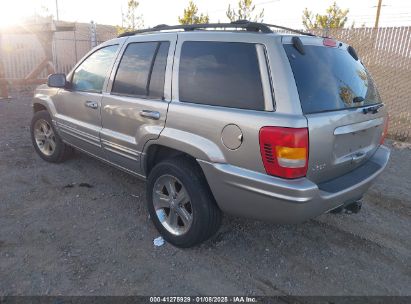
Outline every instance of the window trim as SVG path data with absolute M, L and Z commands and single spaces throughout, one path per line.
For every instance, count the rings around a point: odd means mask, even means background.
M 262 85 L 263 95 L 265 106 L 265 111 L 272 112 L 274 111 L 274 93 L 271 78 L 272 80 L 271 73 L 269 67 L 267 55 L 265 46 L 261 44 L 255 44 L 257 55 L 259 66 L 260 76 Z
M 176 87 L 175 91 L 177 92 L 177 98 L 173 98 L 173 101 L 193 105 L 211 107 L 216 107 L 226 109 L 231 109 L 247 111 L 268 112 L 275 112 L 275 108 L 274 87 L 272 81 L 271 72 L 269 64 L 266 45 L 262 42 L 253 42 L 239 41 L 206 39 L 202 40 L 192 39 L 185 39 L 178 43 L 178 47 L 176 49 L 173 71 L 173 87 Z M 251 44 L 255 46 L 257 59 L 258 60 L 261 84 L 263 95 L 264 105 L 264 109 L 249 109 L 208 104 L 204 103 L 196 103 L 188 101 L 182 101 L 180 98 L 180 68 L 182 47 L 183 48 L 185 42 L 203 42 L 214 43 L 212 42 L 228 43 Z M 263 65 L 265 71 L 260 70 Z
M 149 90 L 151 82 L 152 75 L 154 67 L 155 62 L 157 58 L 158 53 L 161 46 L 162 42 L 157 42 L 157 45 L 155 49 L 154 54 L 151 61 L 150 66 L 149 72 L 146 84 L 146 96 L 149 97 Z M 161 99 L 164 99 L 164 83 L 163 86 L 163 95 Z M 115 79 L 114 77 L 114 81 L 115 83 Z M 166 63 L 167 65 L 167 62 Z M 119 66 L 120 68 L 120 65 Z M 164 72 L 165 74 L 165 71 Z M 164 80 L 165 82 L 165 79 Z
M 124 49 L 119 59 L 115 64 L 115 70 L 110 89 L 109 95 L 114 96 L 124 97 L 137 98 L 146 100 L 161 101 L 165 101 L 165 91 L 166 75 L 168 62 L 168 58 L 172 42 L 173 41 L 167 40 L 154 40 L 146 41 L 142 41 L 131 41 L 125 44 Z M 147 95 L 127 94 L 123 93 L 113 92 L 113 88 L 116 78 L 118 72 L 123 58 L 126 52 L 129 45 L 134 44 L 140 44 L 143 43 L 157 43 L 152 60 L 151 59 L 149 74 L 147 79 L 146 88 L 146 93 L 148 93 L 150 82 L 151 84 L 151 78 L 158 52 L 160 48 L 162 43 L 169 43 L 166 59 L 166 63 L 164 72 L 164 76 L 163 96 L 160 98 L 154 98 Z
M 80 92 L 87 93 L 102 94 L 106 85 L 107 85 L 107 82 L 110 77 L 113 66 L 115 64 L 118 54 L 121 49 L 120 43 L 112 43 L 114 44 L 103 45 L 97 49 L 93 50 L 89 53 L 80 61 L 77 64 L 69 74 L 68 76 L 69 80 L 70 87 L 68 90 L 72 92 Z M 73 79 L 76 71 L 88 58 L 97 52 L 103 49 L 112 46 L 117 46 L 117 49 L 114 56 L 114 59 L 105 78 L 101 91 L 95 90 L 77 90 L 73 89 L 72 84 Z

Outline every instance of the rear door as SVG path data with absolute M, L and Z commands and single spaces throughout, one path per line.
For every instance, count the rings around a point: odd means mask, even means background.
M 307 177 L 316 182 L 326 181 L 349 172 L 366 162 L 374 153 L 379 145 L 385 122 L 386 112 L 371 76 L 352 50 L 347 45 L 327 39 L 306 37 L 301 38 L 303 49 L 299 48 L 289 37 L 284 37 L 283 42 L 295 79 L 303 113 L 307 119 L 309 131 L 309 167 L 307 173 Z
M 144 145 L 148 140 L 157 138 L 164 127 L 167 113 L 168 103 L 171 98 L 171 73 L 173 57 L 177 34 L 158 34 L 154 35 L 142 35 L 128 38 L 123 54 L 118 59 L 113 70 L 108 88 L 108 93 L 103 96 L 101 113 L 102 119 L 101 141 L 107 158 L 118 166 L 138 174 L 141 172 L 140 163 L 140 158 Z
M 274 70 L 274 65 L 269 67 L 267 53 L 271 51 L 272 63 L 279 55 L 276 49 L 269 47 L 276 42 L 273 35 L 261 35 L 253 33 L 241 33 L 205 31 L 200 33 L 194 32 L 179 33 L 173 72 L 173 99 L 169 106 L 166 127 L 160 136 L 170 144 L 181 143 L 199 159 L 210 160 L 214 162 L 225 162 L 231 165 L 263 173 L 266 173 L 260 153 L 259 131 L 262 127 L 275 125 L 282 126 L 306 127 L 306 120 L 302 115 L 295 119 L 290 115 L 282 115 L 279 108 L 274 112 L 274 99 L 270 77 L 270 70 Z M 177 144 L 172 148 L 181 149 Z M 205 150 L 209 155 L 202 154 Z

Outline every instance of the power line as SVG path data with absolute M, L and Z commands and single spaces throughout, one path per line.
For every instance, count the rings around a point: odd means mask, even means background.
M 256 6 L 268 4 L 275 4 L 273 3 L 281 1 L 279 0 L 270 0 L 272 1 L 267 1 L 259 3 L 255 3 L 254 5 Z
M 408 12 L 407 12 L 391 13 L 393 12 L 389 13 L 384 13 L 384 16 L 390 16 L 407 15 L 411 15 L 411 11 L 410 13 Z M 354 15 L 355 16 L 373 16 L 374 18 L 375 14 L 354 14 Z M 352 13 L 348 15 L 353 15 Z
M 277 2 L 279 2 L 282 0 L 270 0 L 272 1 L 267 1 L 259 2 L 252 5 L 257 6 L 268 4 L 273 4 Z M 209 13 L 213 13 L 222 11 L 226 11 L 228 9 L 226 8 L 220 8 L 222 9 L 218 9 L 211 11 L 209 11 Z

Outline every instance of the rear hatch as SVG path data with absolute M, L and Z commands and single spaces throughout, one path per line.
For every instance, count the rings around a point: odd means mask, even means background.
M 307 176 L 310 180 L 318 183 L 338 177 L 364 164 L 375 152 L 379 146 L 387 114 L 371 76 L 358 58 L 354 50 L 346 44 L 332 40 L 315 37 L 284 37 L 283 42 L 294 76 L 301 103 L 302 110 L 308 122 L 309 136 L 309 160 Z

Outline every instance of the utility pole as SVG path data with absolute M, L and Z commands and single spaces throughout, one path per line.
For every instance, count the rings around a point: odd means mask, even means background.
M 93 20 L 92 22 L 91 20 L 90 25 L 90 36 L 91 48 L 94 48 L 97 44 L 97 40 L 96 25 Z
M 373 27 L 378 28 L 380 15 L 382 3 L 382 0 L 378 0 L 377 10 L 375 22 L 375 26 Z
M 58 4 L 58 0 L 55 0 L 56 14 L 56 20 L 59 21 L 59 13 Z

